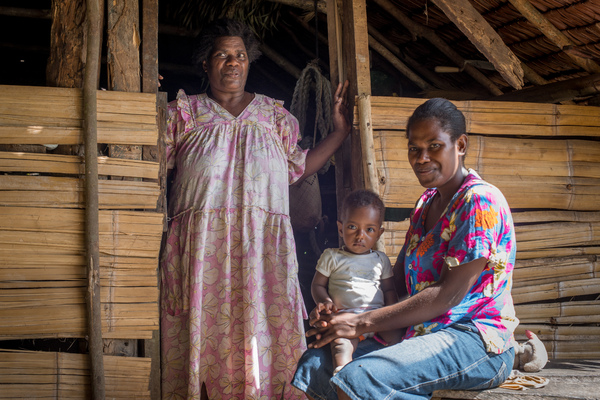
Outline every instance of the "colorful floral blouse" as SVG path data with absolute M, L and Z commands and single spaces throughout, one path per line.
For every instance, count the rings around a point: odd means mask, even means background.
M 516 252 L 515 234 L 510 209 L 503 195 L 497 188 L 481 179 L 475 171 L 469 169 L 469 174 L 441 217 L 431 231 L 425 232 L 424 222 L 432 200 L 437 192 L 435 188 L 426 190 L 421 197 L 411 215 L 411 222 L 399 260 L 404 260 L 404 268 L 408 294 L 412 296 L 438 281 L 444 263 L 453 268 L 483 257 L 489 260 L 479 278 L 460 304 L 432 320 L 408 328 L 405 338 L 421 335 L 436 331 L 460 321 L 472 320 L 478 329 L 485 343 L 488 352 L 500 353 L 511 347 L 511 341 L 514 330 L 518 324 L 511 295 L 512 277 Z

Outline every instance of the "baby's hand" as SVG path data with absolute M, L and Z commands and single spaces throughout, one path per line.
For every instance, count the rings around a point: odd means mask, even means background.
M 338 309 L 332 301 L 324 301 L 326 302 L 321 302 L 317 304 L 315 308 L 311 312 L 309 318 L 309 322 L 311 326 L 312 326 L 321 319 L 321 315 L 326 315 L 338 312 Z

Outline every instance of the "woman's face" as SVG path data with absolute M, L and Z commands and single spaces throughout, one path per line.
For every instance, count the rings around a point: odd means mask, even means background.
M 203 62 L 203 67 L 207 74 L 212 92 L 238 93 L 244 91 L 249 68 L 248 58 L 245 46 L 242 38 L 235 36 L 218 37 L 207 60 Z
M 455 192 L 464 179 L 462 171 L 463 165 L 462 158 L 465 154 L 468 137 L 463 134 L 453 143 L 450 133 L 443 130 L 436 117 L 415 122 L 410 129 L 408 139 L 408 158 L 414 172 L 422 186 L 426 188 L 436 188 L 443 191 L 445 187 Z

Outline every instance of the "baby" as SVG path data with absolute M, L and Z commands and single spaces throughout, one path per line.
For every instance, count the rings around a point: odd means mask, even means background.
M 372 249 L 384 231 L 382 225 L 385 207 L 378 195 L 368 190 L 357 190 L 349 194 L 343 202 L 340 217 L 337 223 L 340 235 L 343 239 L 344 245 L 338 249 L 325 249 L 318 262 L 311 287 L 311 292 L 316 304 L 315 311 L 317 315 L 339 312 L 348 312 L 359 313 L 395 303 L 398 299 L 394 284 L 392 268 L 389 258 L 382 252 Z M 352 355 L 360 339 L 348 339 L 340 338 L 331 342 L 331 348 L 335 375 L 341 368 L 352 360 Z M 385 345 L 397 343 L 401 335 L 399 331 L 389 331 L 368 335 Z

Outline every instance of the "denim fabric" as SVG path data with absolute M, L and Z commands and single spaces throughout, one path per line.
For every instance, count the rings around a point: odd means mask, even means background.
M 315 400 L 337 400 L 337 385 L 353 399 L 430 399 L 434 390 L 449 389 L 477 390 L 495 387 L 502 383 L 509 375 L 513 366 L 514 352 L 513 348 L 501 354 L 487 353 L 482 340 L 474 324 L 470 322 L 463 324 L 455 324 L 440 331 L 422 336 L 414 337 L 392 346 L 385 347 L 371 338 L 359 343 L 352 362 L 347 365 L 332 379 L 332 365 L 329 345 L 319 349 L 310 349 L 301 357 L 292 385 L 304 391 Z

